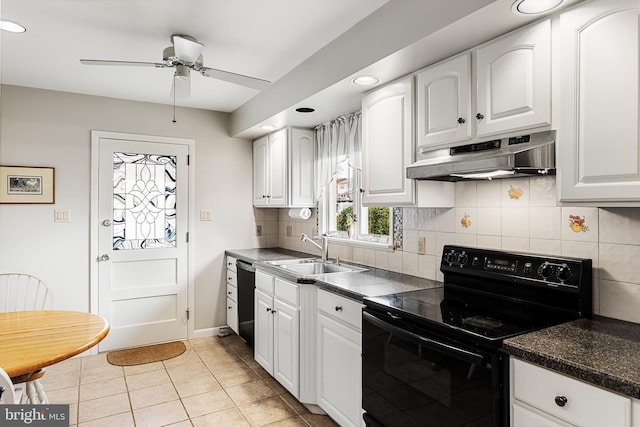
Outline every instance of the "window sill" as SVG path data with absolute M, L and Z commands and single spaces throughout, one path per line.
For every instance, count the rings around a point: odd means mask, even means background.
M 348 239 L 336 237 L 328 237 L 328 242 L 332 243 L 351 246 L 377 250 L 381 251 L 392 252 L 394 251 L 394 247 L 388 243 L 371 242 L 363 240 Z

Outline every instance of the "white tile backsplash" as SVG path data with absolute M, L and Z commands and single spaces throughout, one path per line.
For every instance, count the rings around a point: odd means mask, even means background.
M 594 279 L 594 313 L 629 321 L 640 323 L 640 265 L 637 261 L 640 257 L 640 208 L 559 207 L 556 202 L 556 177 L 534 177 L 526 178 L 462 182 L 456 183 L 456 208 L 403 208 L 404 247 L 402 251 L 388 252 L 347 245 L 330 244 L 330 256 L 357 263 L 429 279 L 443 280 L 439 270 L 440 258 L 444 244 L 455 244 L 493 249 L 593 259 Z M 300 240 L 300 233 L 312 235 L 316 232 L 316 209 L 308 221 L 288 218 L 288 209 L 256 209 L 254 213 L 255 224 L 262 225 L 263 235 L 254 237 L 255 247 L 278 246 L 307 253 L 313 256 L 319 255 L 316 249 Z M 417 254 L 419 237 L 426 237 L 426 255 Z M 466 214 L 470 222 L 469 227 L 464 227 L 460 221 Z M 570 215 L 578 218 L 582 224 L 572 225 Z M 292 226 L 292 236 L 286 236 L 287 226 Z

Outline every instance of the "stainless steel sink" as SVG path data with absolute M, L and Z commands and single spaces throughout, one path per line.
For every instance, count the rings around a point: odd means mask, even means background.
M 303 259 L 293 259 L 273 261 L 267 261 L 267 263 L 293 272 L 303 276 L 314 276 L 327 274 L 359 272 L 366 271 L 367 269 L 350 265 L 342 264 L 338 264 L 331 262 L 322 262 L 322 260 L 315 258 L 305 258 Z

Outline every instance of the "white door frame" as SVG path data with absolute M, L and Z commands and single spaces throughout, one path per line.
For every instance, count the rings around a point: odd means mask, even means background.
M 91 186 L 90 237 L 90 313 L 99 314 L 98 263 L 99 253 L 98 242 L 99 224 L 98 199 L 99 177 L 98 165 L 99 161 L 99 142 L 101 138 L 131 141 L 178 144 L 187 145 L 189 154 L 189 161 L 188 176 L 189 180 L 188 191 L 188 215 L 187 219 L 189 238 L 187 245 L 187 304 L 190 314 L 187 324 L 187 337 L 191 339 L 194 335 L 194 279 L 195 263 L 193 251 L 195 216 L 195 160 L 195 140 L 183 138 L 166 137 L 136 134 L 91 130 Z M 93 354 L 97 353 L 97 346 L 90 350 Z

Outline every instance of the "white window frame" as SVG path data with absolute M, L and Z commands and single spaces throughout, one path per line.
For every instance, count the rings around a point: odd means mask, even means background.
M 354 236 L 352 238 L 335 235 L 335 230 L 331 230 L 331 224 L 335 215 L 333 214 L 337 202 L 336 197 L 336 193 L 332 189 L 335 185 L 335 177 L 324 189 L 318 203 L 318 223 L 319 233 L 323 235 L 328 235 L 329 241 L 340 244 L 364 247 L 380 250 L 394 251 L 393 214 L 393 207 L 389 207 L 389 231 L 386 242 L 374 241 L 365 238 L 361 232 L 363 227 L 367 227 L 368 222 L 363 214 L 362 197 L 364 193 L 360 190 L 362 187 L 362 181 L 361 172 L 355 171 L 353 179 L 353 210 L 357 219 Z

